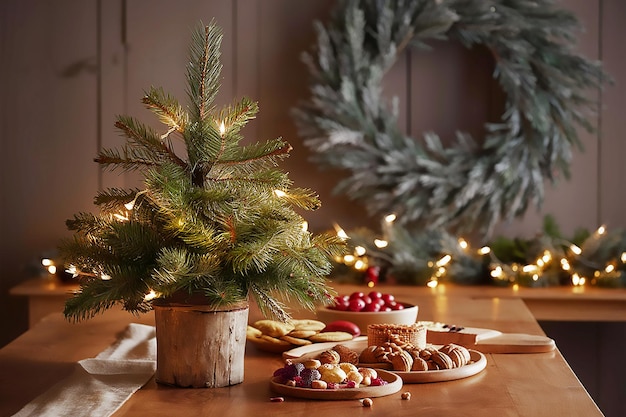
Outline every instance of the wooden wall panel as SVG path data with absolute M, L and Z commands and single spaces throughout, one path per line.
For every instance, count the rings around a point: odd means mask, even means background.
M 333 195 L 332 190 L 341 174 L 335 171 L 322 171 L 309 160 L 310 152 L 300 140 L 290 112 L 300 101 L 308 97 L 308 73 L 300 58 L 302 51 L 309 51 L 315 40 L 313 25 L 315 19 L 326 21 L 333 1 L 298 2 L 298 7 L 293 7 L 294 2 L 287 0 L 267 0 L 259 10 L 258 35 L 259 55 L 258 72 L 258 100 L 260 104 L 260 112 L 257 119 L 259 139 L 263 140 L 281 136 L 294 147 L 290 157 L 282 166 L 290 175 L 296 186 L 309 188 L 319 193 L 323 206 L 317 211 L 304 213 L 312 230 L 329 229 L 334 221 L 347 229 L 359 226 L 378 226 L 378 222 L 368 218 L 362 208 L 354 204 L 345 197 Z
M 6 0 L 0 4 L 0 92 L 0 137 L 2 161 L 0 168 L 1 221 L 0 228 L 0 346 L 26 329 L 25 302 L 8 296 L 8 289 L 29 275 L 27 268 L 45 251 L 55 250 L 61 236 L 67 236 L 65 221 L 75 212 L 89 209 L 93 192 L 97 184 L 97 170 L 88 157 L 95 153 L 96 123 L 96 1 L 65 0 L 53 2 L 32 0 Z
M 626 48 L 624 44 L 626 37 L 626 2 L 622 0 L 603 0 L 601 11 L 602 28 L 601 33 L 601 58 L 607 71 L 614 78 L 614 84 L 605 88 L 602 94 L 602 101 L 603 105 L 601 114 L 599 168 L 600 166 L 600 190 L 599 194 L 600 218 L 611 228 L 617 227 L 626 228 L 626 105 Z
M 124 2 L 120 0 L 110 0 L 103 2 L 99 2 L 99 24 L 98 55 L 101 70 L 98 79 L 98 131 L 99 135 L 97 145 L 98 149 L 105 148 L 115 148 L 121 146 L 125 140 L 119 135 L 114 125 L 117 115 L 126 113 L 126 96 L 125 91 L 126 81 L 125 77 L 126 73 L 125 26 L 125 17 Z M 125 188 L 124 176 L 119 173 L 100 169 L 99 189 L 112 188 Z

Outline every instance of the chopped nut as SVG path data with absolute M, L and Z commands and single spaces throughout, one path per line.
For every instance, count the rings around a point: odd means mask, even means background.
M 411 393 L 409 392 L 403 392 L 401 395 L 401 399 L 404 400 L 410 400 L 411 396 Z
M 370 398 L 364 398 L 362 401 L 362 405 L 365 407 L 372 407 L 373 405 L 373 400 Z

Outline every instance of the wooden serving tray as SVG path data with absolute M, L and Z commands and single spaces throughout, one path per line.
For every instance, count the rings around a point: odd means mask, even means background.
M 396 393 L 403 387 L 402 379 L 397 374 L 383 370 L 377 370 L 378 376 L 387 382 L 387 385 L 373 386 L 364 386 L 357 388 L 321 389 L 291 387 L 281 383 L 277 382 L 277 378 L 270 379 L 270 387 L 276 393 L 288 396 L 310 399 L 327 400 L 343 400 L 379 397 Z
M 556 345 L 554 340 L 545 336 L 541 336 L 516 333 L 503 333 L 499 331 L 490 329 L 466 327 L 461 327 L 460 330 L 454 330 L 456 327 L 450 326 L 444 328 L 442 324 L 433 322 L 420 321 L 419 323 L 426 325 L 427 331 L 427 342 L 436 345 L 444 345 L 450 343 L 458 344 L 483 353 L 540 353 L 549 352 L 555 349 Z

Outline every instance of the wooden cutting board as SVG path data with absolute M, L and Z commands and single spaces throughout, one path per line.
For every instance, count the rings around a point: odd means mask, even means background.
M 440 323 L 421 321 L 417 323 L 427 326 L 427 342 L 436 345 L 443 345 L 449 343 L 455 343 L 483 353 L 538 353 L 549 352 L 555 349 L 556 345 L 554 340 L 545 336 L 541 336 L 516 333 L 503 333 L 496 330 L 480 328 L 464 327 L 447 325 Z

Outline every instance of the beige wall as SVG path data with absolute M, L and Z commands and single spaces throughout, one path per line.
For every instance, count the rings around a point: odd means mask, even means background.
M 213 17 L 225 32 L 223 48 L 224 77 L 219 103 L 224 103 L 245 94 L 259 101 L 261 111 L 245 132 L 250 139 L 266 139 L 282 136 L 296 148 L 284 166 L 297 185 L 314 189 L 320 194 L 324 207 L 308 217 L 312 229 L 327 229 L 336 221 L 347 229 L 358 226 L 377 227 L 379 220 L 367 218 L 362 208 L 330 192 L 340 175 L 335 172 L 321 172 L 308 160 L 309 154 L 301 142 L 289 112 L 307 93 L 307 74 L 299 56 L 314 43 L 312 20 L 327 18 L 334 0 L 240 0 L 232 1 L 190 0 L 175 2 L 163 0 L 102 1 L 90 0 L 6 0 L 0 3 L 0 81 L 1 199 L 0 346 L 26 328 L 24 302 L 7 296 L 8 289 L 29 275 L 25 268 L 45 251 L 56 247 L 58 239 L 67 235 L 63 221 L 76 212 L 93 210 L 92 199 L 98 187 L 131 186 L 137 181 L 132 176 L 100 172 L 92 160 L 98 148 L 122 143 L 113 128 L 115 114 L 130 114 L 147 121 L 152 116 L 139 104 L 143 91 L 151 85 L 160 86 L 184 100 L 184 69 L 191 28 L 201 19 L 207 24 Z M 553 213 L 567 234 L 579 227 L 594 228 L 603 222 L 611 228 L 625 226 L 626 201 L 623 133 L 626 92 L 626 58 L 622 41 L 626 38 L 626 2 L 618 0 L 564 0 L 559 3 L 576 12 L 586 29 L 580 36 L 579 49 L 586 57 L 601 59 L 617 83 L 600 94 L 603 106 L 597 118 L 591 120 L 599 127 L 599 134 L 581 133 L 587 150 L 574 156 L 572 180 L 547 189 L 546 203 L 541 213 L 529 212 L 524 219 L 500 227 L 498 232 L 510 235 L 529 235 L 538 230 L 544 213 Z M 428 128 L 445 135 L 458 127 L 476 131 L 494 112 L 489 74 L 484 58 L 454 45 L 441 43 L 431 52 L 405 55 L 385 78 L 388 95 L 398 94 L 403 107 L 402 126 L 415 137 Z M 407 95 L 406 80 L 411 78 L 411 89 Z

